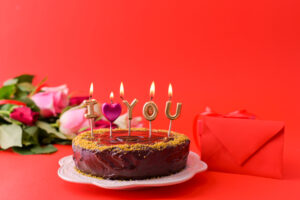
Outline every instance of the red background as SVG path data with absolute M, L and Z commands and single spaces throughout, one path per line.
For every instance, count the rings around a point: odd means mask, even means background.
M 65 197 L 75 199 L 90 198 L 160 198 L 185 198 L 242 199 L 265 198 L 282 199 L 289 194 L 291 199 L 300 199 L 299 145 L 300 137 L 298 123 L 300 116 L 299 95 L 300 55 L 299 1 L 288 0 L 240 1 L 235 0 L 189 1 L 101 1 L 50 0 L 46 1 L 10 1 L 0 0 L 0 82 L 25 72 L 37 75 L 37 82 L 47 75 L 49 85 L 67 84 L 74 95 L 88 95 L 89 83 L 94 81 L 95 95 L 100 102 L 108 101 L 109 92 L 113 90 L 118 95 L 120 81 L 124 81 L 126 99 L 138 98 L 139 102 L 133 114 L 141 115 L 142 106 L 149 98 L 148 94 L 151 81 L 156 81 L 156 94 L 154 100 L 159 105 L 160 113 L 153 126 L 166 129 L 168 125 L 164 112 L 168 83 L 172 81 L 175 101 L 183 102 L 182 116 L 174 123 L 174 129 L 191 136 L 193 117 L 210 105 L 214 110 L 224 113 L 239 109 L 245 108 L 262 119 L 281 120 L 286 122 L 285 163 L 285 176 L 283 180 L 277 180 L 238 175 L 210 172 L 198 175 L 190 181 L 181 185 L 151 190 L 133 191 L 110 191 L 89 186 L 67 183 L 59 179 L 56 173 L 58 166 L 58 159 L 71 153 L 71 147 L 59 147 L 59 152 L 52 155 L 21 156 L 8 152 L 1 152 L 0 193 L 2 199 L 33 199 L 43 196 L 50 199 Z M 193 142 L 192 149 L 196 150 Z

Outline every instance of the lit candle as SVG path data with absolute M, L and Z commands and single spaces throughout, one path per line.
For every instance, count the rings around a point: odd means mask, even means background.
M 154 81 L 153 81 L 150 88 L 150 101 L 149 101 L 144 104 L 143 110 L 143 114 L 147 121 L 148 119 L 149 123 L 149 138 L 151 138 L 152 132 L 152 127 L 151 123 L 157 116 L 158 112 L 158 108 L 157 106 L 152 100 L 154 96 L 155 92 L 155 86 Z
M 110 95 L 109 99 L 110 97 L 111 104 L 113 104 L 114 93 L 111 91 Z
M 171 99 L 173 94 L 172 90 L 172 86 L 173 85 L 169 84 L 168 93 L 169 99 L 166 103 L 166 106 L 165 113 L 168 119 L 170 119 L 168 135 L 169 138 L 171 131 L 172 121 L 176 119 L 180 116 L 182 105 L 182 103 L 177 103 L 176 109 L 176 113 L 173 115 L 172 116 L 170 112 L 171 104 Z
M 128 113 L 128 136 L 132 135 L 131 134 L 131 125 L 132 115 L 132 111 L 134 107 L 138 102 L 137 98 L 136 100 L 135 98 L 131 103 L 130 105 L 128 101 L 124 99 L 124 89 L 123 82 L 121 82 L 120 87 L 120 98 L 122 99 L 124 104 L 126 105 Z
M 114 95 L 112 91 L 110 94 L 110 103 L 104 103 L 102 106 L 102 112 L 105 117 L 110 123 L 110 137 L 112 137 L 112 123 L 118 118 L 121 113 L 122 109 L 120 104 L 118 103 L 113 103 L 113 101 Z
M 94 120 L 94 119 L 98 117 L 99 116 L 95 113 L 94 109 L 94 105 L 98 103 L 97 102 L 95 99 L 92 99 L 93 93 L 93 83 L 91 83 L 90 88 L 89 100 L 85 100 L 83 103 L 87 108 L 87 113 L 85 115 L 86 118 L 89 119 L 91 134 L 91 136 L 93 136 Z

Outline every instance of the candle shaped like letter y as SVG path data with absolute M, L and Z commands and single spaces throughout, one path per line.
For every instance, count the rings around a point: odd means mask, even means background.
M 171 115 L 170 111 L 171 105 L 171 100 L 173 91 L 172 90 L 172 86 L 173 85 L 169 84 L 168 92 L 169 100 L 166 102 L 166 106 L 165 113 L 168 119 L 170 119 L 168 135 L 169 138 L 171 132 L 172 120 L 173 120 L 177 119 L 180 115 L 182 106 L 182 103 L 177 103 L 176 112 L 174 115 Z
M 150 101 L 149 101 L 144 104 L 143 110 L 143 114 L 147 121 L 148 119 L 149 123 L 149 138 L 151 138 L 152 134 L 152 126 L 151 122 L 157 117 L 158 112 L 158 108 L 157 106 L 152 100 L 154 96 L 155 92 L 155 86 L 154 81 L 153 81 L 150 88 Z
M 120 104 L 118 103 L 113 103 L 113 101 L 114 95 L 112 91 L 110 94 L 110 103 L 104 103 L 102 106 L 102 112 L 105 117 L 110 123 L 110 137 L 112 137 L 112 123 L 118 118 L 121 113 L 122 109 Z
M 134 107 L 138 102 L 137 98 L 136 100 L 135 98 L 131 103 L 130 105 L 128 101 L 124 99 L 124 89 L 123 82 L 121 82 L 120 87 L 120 98 L 124 101 L 122 102 L 126 105 L 128 112 L 128 136 L 132 135 L 131 134 L 131 125 L 132 115 L 132 111 Z
M 94 99 L 92 99 L 93 93 L 93 83 L 91 83 L 90 88 L 89 100 L 85 100 L 83 103 L 83 105 L 87 107 L 87 113 L 85 114 L 85 118 L 89 119 L 91 134 L 91 136 L 93 136 L 94 120 L 94 119 L 98 117 L 99 116 L 95 113 L 94 106 L 96 103 L 97 105 L 97 101 Z

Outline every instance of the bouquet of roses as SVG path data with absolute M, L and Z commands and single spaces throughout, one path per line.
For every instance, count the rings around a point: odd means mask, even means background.
M 81 103 L 89 97 L 69 97 L 69 91 L 66 85 L 62 85 L 57 87 L 46 87 L 46 79 L 42 80 L 39 84 L 35 85 L 32 84 L 34 76 L 25 74 L 6 81 L 0 89 L 0 149 L 4 150 L 10 148 L 15 152 L 25 155 L 32 154 L 52 153 L 58 150 L 51 144 L 71 144 L 72 138 L 82 131 L 89 128 L 88 120 L 84 116 L 86 109 Z M 99 117 L 95 123 L 95 128 L 107 128 L 111 124 L 100 116 L 99 105 L 95 105 L 95 110 L 99 113 Z M 126 128 L 128 118 L 126 113 L 115 121 L 114 127 Z M 141 117 L 137 117 L 132 120 L 132 127 L 138 127 L 142 126 L 141 121 Z

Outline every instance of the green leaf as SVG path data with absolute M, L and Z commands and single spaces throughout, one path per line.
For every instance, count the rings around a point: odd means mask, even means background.
M 11 125 L 1 125 L 0 128 L 0 144 L 1 148 L 6 149 L 14 146 L 18 146 L 21 147 L 22 145 L 22 129 L 19 125 L 13 124 L 9 124 Z
M 25 99 L 28 95 L 28 93 L 20 90 L 20 89 L 17 88 L 15 93 L 14 96 L 17 100 L 18 99 L 25 97 Z
M 31 147 L 13 147 L 12 150 L 17 153 L 23 155 L 29 155 L 36 154 L 30 151 Z
M 54 142 L 57 144 L 67 145 L 71 145 L 72 144 L 72 140 L 67 140 L 57 139 L 58 138 L 54 139 Z
M 5 117 L 10 117 L 10 111 L 6 110 L 2 110 L 1 108 L 0 112 L 0 116 Z
M 12 97 L 16 90 L 15 85 L 7 85 L 9 86 L 4 86 L 1 88 L 0 89 L 0 99 L 8 99 Z
M 30 96 L 34 95 L 37 91 L 38 88 L 47 81 L 47 77 L 43 78 L 43 79 L 40 83 L 36 85 L 35 89 L 31 92 L 29 96 Z
M 23 124 L 19 121 L 15 120 L 11 118 L 10 119 L 9 113 L 8 111 L 4 111 L 7 113 L 3 113 L 5 112 L 0 110 L 0 118 L 4 120 L 4 122 L 6 122 L 18 125 L 22 125 Z
M 19 83 L 15 86 L 17 86 L 15 94 L 15 98 L 28 98 L 28 96 L 35 88 L 31 83 L 27 82 L 21 82 L 23 83 Z
M 88 125 L 87 127 L 82 127 L 82 128 L 78 130 L 78 134 L 79 133 L 88 129 L 89 129 Z
M 38 145 L 39 143 L 39 137 L 38 139 L 39 128 L 35 126 L 29 126 L 31 127 L 24 128 L 23 131 L 22 143 L 26 146 L 33 145 L 31 144 Z
M 19 107 L 18 105 L 10 104 L 6 104 L 0 107 L 2 108 L 0 110 L 3 111 L 8 111 L 9 113 L 12 112 L 14 108 Z
M 24 96 L 17 99 L 18 100 L 24 102 L 27 106 L 28 107 L 32 109 L 33 111 L 38 112 L 39 112 L 39 108 L 38 107 L 31 99 L 26 96 Z
M 3 85 L 6 86 L 10 85 L 14 85 L 19 81 L 16 79 L 10 79 L 6 81 L 5 81 Z
M 30 151 L 36 154 L 45 154 L 52 153 L 57 151 L 57 148 L 52 145 L 53 144 L 49 144 L 45 146 L 34 146 L 34 147 L 30 149 Z
M 36 124 L 37 126 L 45 131 L 50 134 L 54 134 L 57 137 L 61 139 L 67 139 L 67 137 L 62 133 L 58 131 L 49 124 L 45 122 L 41 121 L 37 121 Z
M 30 83 L 26 82 L 21 82 L 23 83 L 19 83 L 17 86 L 21 91 L 30 93 L 31 92 L 36 88 Z
M 43 137 L 40 137 L 40 140 L 42 144 L 48 144 L 55 143 L 55 138 L 57 138 L 54 134 L 50 134 L 46 133 L 44 134 L 40 135 L 42 134 L 39 135 Z
M 55 147 L 51 144 L 43 146 L 36 145 L 25 147 L 19 148 L 21 147 L 14 147 L 12 148 L 14 152 L 18 153 L 22 155 L 26 155 L 39 154 L 46 154 L 53 153 L 57 151 L 57 148 Z
M 27 82 L 32 83 L 32 81 L 34 77 L 33 75 L 26 74 L 22 74 L 24 75 L 21 75 L 17 77 L 13 78 L 18 80 L 18 84 L 19 83 Z

